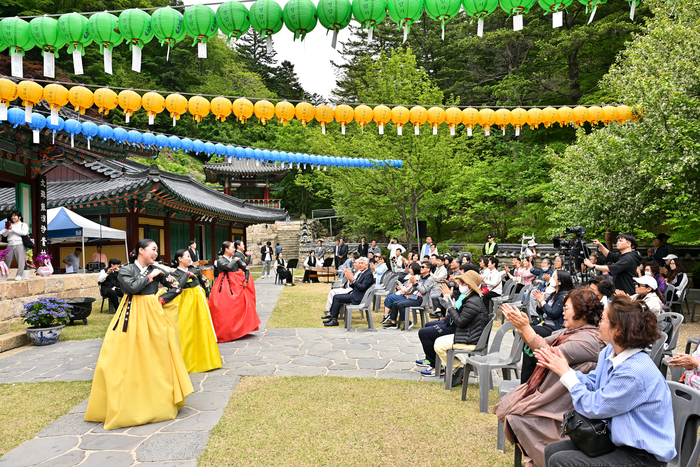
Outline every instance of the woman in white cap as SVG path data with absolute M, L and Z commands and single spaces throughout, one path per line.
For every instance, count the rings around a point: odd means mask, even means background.
M 630 297 L 633 301 L 643 301 L 654 314 L 658 316 L 663 311 L 663 297 L 659 291 L 657 282 L 653 276 L 643 276 L 634 278 L 635 284 L 635 294 Z
M 532 261 L 532 259 L 537 257 L 536 246 L 538 245 L 534 240 L 530 240 L 528 243 L 528 247 L 525 249 L 524 254 L 524 258 L 528 260 L 528 261 Z

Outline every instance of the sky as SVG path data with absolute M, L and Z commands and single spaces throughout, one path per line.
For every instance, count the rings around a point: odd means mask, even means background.
M 344 62 L 341 55 L 331 47 L 332 33 L 325 35 L 327 31 L 319 22 L 314 30 L 308 34 L 303 42 L 293 40 L 293 33 L 284 26 L 281 31 L 273 36 L 274 49 L 277 53 L 276 58 L 278 62 L 288 60 L 295 65 L 295 70 L 304 89 L 310 93 L 317 93 L 325 97 L 329 97 L 335 85 L 336 76 L 331 61 L 338 63 Z M 338 47 L 340 47 L 340 42 L 349 39 L 350 33 L 347 28 L 339 32 L 338 41 Z M 208 3 L 207 0 L 184 0 L 184 5 L 189 5 L 201 3 Z M 287 0 L 276 0 L 283 9 Z M 247 34 L 256 34 L 251 27 Z M 251 3 L 246 2 L 245 5 L 250 8 Z M 210 6 L 216 11 L 217 5 Z

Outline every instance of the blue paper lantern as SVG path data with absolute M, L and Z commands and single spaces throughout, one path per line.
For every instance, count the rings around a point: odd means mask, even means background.
M 91 122 L 82 122 L 82 133 L 86 136 L 87 140 L 87 145 L 88 151 L 90 148 L 90 143 L 93 137 L 97 135 L 98 129 L 97 125 Z
M 206 142 L 208 143 L 204 143 L 204 152 L 209 156 L 216 154 L 216 152 L 215 145 L 210 142 Z
M 64 129 L 65 121 L 60 117 L 58 117 L 58 121 L 55 125 L 51 123 L 51 119 L 47 119 L 46 126 L 48 128 L 52 131 L 52 144 L 55 143 L 55 136 L 57 131 L 61 131 Z
M 32 129 L 33 137 L 33 144 L 40 144 L 40 132 L 46 125 L 46 119 L 43 115 L 36 113 L 32 113 L 31 117 L 31 121 L 28 126 Z
M 121 143 L 122 143 L 128 140 L 128 132 L 124 129 L 120 127 L 118 127 L 113 129 L 113 138 L 116 142 Z
M 195 140 L 193 143 L 193 149 L 197 155 L 203 152 L 204 152 L 204 144 L 203 142 L 199 140 Z
M 267 162 L 273 159 L 272 158 L 271 151 L 267 150 L 263 150 L 263 161 L 266 162 Z
M 216 154 L 222 156 L 226 156 L 227 152 L 226 146 L 220 143 L 216 143 L 218 144 L 215 144 L 215 150 Z
M 182 142 L 179 137 L 174 136 L 170 136 L 169 138 L 170 146 L 172 149 L 180 149 L 182 146 Z
M 226 152 L 225 153 L 227 158 L 229 158 L 229 159 L 236 156 L 237 150 L 236 152 L 236 147 L 231 145 L 226 145 L 225 148 Z
M 156 146 L 160 149 L 166 148 L 170 147 L 170 142 L 167 136 L 160 134 L 161 135 L 156 135 Z
M 137 131 L 133 130 L 132 130 L 128 132 L 128 142 L 133 145 L 140 144 L 143 142 L 143 137 L 141 133 Z
M 254 159 L 254 150 L 251 148 L 244 148 L 244 156 L 242 157 L 249 159 Z
M 114 134 L 112 127 L 111 126 L 102 124 L 104 125 L 99 125 L 97 128 L 97 136 L 105 141 L 112 138 Z
M 81 133 L 82 129 L 81 123 L 74 119 L 69 119 L 65 121 L 64 130 L 70 134 L 71 140 L 71 147 L 74 147 L 74 136 Z
M 188 138 L 182 138 L 180 141 L 182 150 L 186 152 L 188 152 L 192 151 L 194 146 L 193 141 Z
M 12 124 L 14 128 L 25 123 L 25 111 L 15 107 L 8 109 L 8 121 Z M 23 116 L 20 118 L 20 114 Z
M 155 145 L 156 143 L 156 136 L 152 133 L 148 132 L 142 134 L 142 143 L 144 146 L 151 147 Z

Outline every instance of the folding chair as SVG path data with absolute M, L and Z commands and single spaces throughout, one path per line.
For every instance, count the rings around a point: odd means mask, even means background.
M 474 350 L 466 350 L 448 349 L 446 357 L 445 384 L 445 388 L 447 391 L 451 391 L 452 383 L 452 374 L 454 362 L 454 357 L 457 355 L 465 355 L 469 356 L 476 355 L 486 355 L 492 329 L 493 323 L 495 319 L 495 314 L 489 314 L 489 320 L 480 337 L 476 345 Z M 439 374 L 436 364 L 436 374 Z
M 409 329 L 410 322 L 408 318 L 409 318 L 409 313 L 412 314 L 414 322 L 417 322 L 417 312 L 420 312 L 421 328 L 427 323 L 427 315 L 431 305 L 431 299 L 429 293 L 422 296 L 422 304 L 419 306 L 406 307 L 405 316 L 405 330 Z
M 657 317 L 657 321 L 660 322 L 666 318 L 670 318 L 673 326 L 673 330 L 669 343 L 662 346 L 662 359 L 660 365 L 660 370 L 666 378 L 668 368 L 665 356 L 671 358 L 677 345 L 680 332 L 680 327 L 684 320 L 684 316 L 682 314 L 671 312 L 664 312 Z
M 665 302 L 663 310 L 667 312 L 672 311 L 672 307 L 675 302 L 675 286 L 668 284 L 664 296 Z
M 362 317 L 362 312 L 366 311 L 368 326 L 369 329 L 374 330 L 372 312 L 371 314 L 372 296 L 376 286 L 371 286 L 365 293 L 361 302 L 358 305 L 344 304 L 345 326 L 347 331 L 351 329 L 351 319 L 353 311 L 360 311 Z
M 697 467 L 700 455 L 700 443 L 698 443 L 698 431 L 700 428 L 700 391 L 694 389 L 684 384 L 673 382 L 668 382 L 672 397 L 673 414 L 675 431 L 675 444 L 677 456 L 668 463 L 668 467 Z

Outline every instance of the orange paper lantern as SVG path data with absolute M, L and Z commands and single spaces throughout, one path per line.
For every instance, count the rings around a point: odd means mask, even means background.
M 532 108 L 527 111 L 528 117 L 527 122 L 531 129 L 537 129 L 540 123 L 542 123 L 542 110 L 536 108 Z
M 94 102 L 98 109 L 98 113 L 108 115 L 109 111 L 115 109 L 118 105 L 118 97 L 116 93 L 112 90 L 108 88 L 100 88 L 95 91 L 94 96 Z
M 528 112 L 521 108 L 517 108 L 511 111 L 511 123 L 515 128 L 515 135 L 519 137 L 522 126 L 526 124 L 528 120 Z
M 199 123 L 205 117 L 209 114 L 210 110 L 210 102 L 202 96 L 197 95 L 190 98 L 188 102 L 188 109 L 189 113 L 193 115 L 194 120 Z
M 557 121 L 557 110 L 552 107 L 548 107 L 542 110 L 542 122 L 545 126 L 545 128 L 549 128 L 552 125 Z
M 224 122 L 226 118 L 232 113 L 232 104 L 230 100 L 222 96 L 219 96 L 213 99 L 212 98 L 210 105 L 211 113 L 215 115 L 215 121 L 219 121 Z
M 611 106 L 607 105 L 609 106 L 604 106 L 602 109 L 601 118 L 605 125 L 614 121 L 615 119 L 615 111 L 616 111 L 615 107 Z
M 173 126 L 176 126 L 176 122 L 188 109 L 188 100 L 183 96 L 177 93 L 166 96 L 165 103 L 166 108 L 170 114 L 170 116 L 173 120 Z
M 302 102 L 296 105 L 295 113 L 296 117 L 302 124 L 305 128 L 307 122 L 313 121 L 315 114 L 315 110 L 314 106 L 306 102 Z
M 165 99 L 159 93 L 155 92 L 146 92 L 142 97 L 142 106 L 147 112 L 149 122 L 149 125 L 153 125 L 155 120 L 156 115 L 164 111 L 165 109 Z
M 571 123 L 573 119 L 573 111 L 569 106 L 564 106 L 557 109 L 557 121 L 562 128 Z
M 273 118 L 275 114 L 275 106 L 268 101 L 263 99 L 258 101 L 254 105 L 254 112 L 259 121 L 264 125 L 265 125 L 267 121 Z
M 247 99 L 243 98 L 239 98 L 234 101 L 232 106 L 234 114 L 241 123 L 245 124 L 245 121 L 252 116 L 254 111 L 254 107 L 252 103 Z
M 462 122 L 463 116 L 462 111 L 456 107 L 449 107 L 445 112 L 445 121 L 449 126 L 450 131 L 450 135 L 455 135 L 455 130 L 456 126 Z
M 377 105 L 373 110 L 373 119 L 378 124 L 379 134 L 384 134 L 384 125 L 391 120 L 391 110 L 387 106 L 381 105 Z
M 92 92 L 88 89 L 82 86 L 73 86 L 69 91 L 69 99 L 70 103 L 74 106 L 75 110 L 81 114 L 84 114 L 86 109 L 92 106 L 94 100 L 94 96 Z
M 494 111 L 490 109 L 486 108 L 479 111 L 480 117 L 480 124 L 484 130 L 485 135 L 488 136 L 490 135 L 490 126 L 494 124 L 496 119 L 496 116 Z
M 433 135 L 437 135 L 438 128 L 440 124 L 442 124 L 445 120 L 445 112 L 442 108 L 438 107 L 431 107 L 428 111 L 428 116 L 427 120 L 433 129 Z
M 345 125 L 353 121 L 354 117 L 354 110 L 348 105 L 343 104 L 336 107 L 334 114 L 335 118 L 341 125 L 341 131 L 344 136 L 345 133 Z
M 582 106 L 577 106 L 572 110 L 572 114 L 571 119 L 576 127 L 580 127 L 586 120 L 587 122 L 588 112 L 586 108 Z
M 499 109 L 495 111 L 495 122 L 499 127 L 502 131 L 502 134 L 505 135 L 505 129 L 507 125 L 511 123 L 512 119 L 512 115 L 510 111 L 506 109 Z
M 365 125 L 369 124 L 373 119 L 373 111 L 368 105 L 361 104 L 355 108 L 354 113 L 354 118 L 360 126 L 363 133 Z
M 480 115 L 479 111 L 472 107 L 462 110 L 462 122 L 467 129 L 467 135 L 472 136 L 474 126 L 480 123 Z
M 128 123 L 132 114 L 141 108 L 141 96 L 135 92 L 131 90 L 123 90 L 118 95 L 118 99 L 119 105 L 123 110 L 125 114 L 125 122 Z
M 275 107 L 275 113 L 279 121 L 285 126 L 289 121 L 293 119 L 295 114 L 295 110 L 294 106 L 290 103 L 286 101 L 282 101 L 277 103 Z
M 409 110 L 403 106 L 397 106 L 392 109 L 391 114 L 391 118 L 392 122 L 396 125 L 397 129 L 397 134 L 402 136 L 402 129 L 405 124 L 408 123 L 410 114 Z
M 63 86 L 59 84 L 50 84 L 44 87 L 44 98 L 50 106 L 51 118 L 53 124 L 56 125 L 58 122 L 58 113 L 61 108 L 69 103 L 69 94 L 67 89 Z
M 625 105 L 621 105 L 616 108 L 615 115 L 615 119 L 619 125 L 622 125 L 632 118 L 632 112 L 630 107 Z
M 32 120 L 32 110 L 33 106 L 39 103 L 43 100 L 43 87 L 40 85 L 32 81 L 21 81 L 17 87 L 18 96 L 21 100 L 22 104 L 25 108 L 25 121 L 29 124 Z
M 602 119 L 602 108 L 598 106 L 592 106 L 587 109 L 588 110 L 587 115 L 587 120 L 593 125 L 597 125 Z
M 426 122 L 428 117 L 428 111 L 424 107 L 420 106 L 415 106 L 410 109 L 409 118 L 410 122 L 413 124 L 414 128 L 415 135 L 419 135 L 420 131 L 420 126 Z

